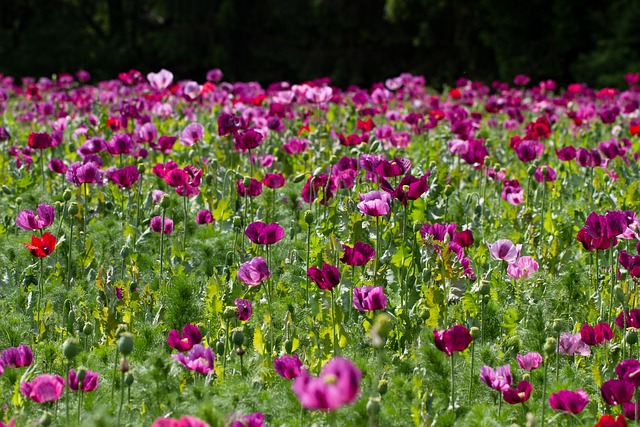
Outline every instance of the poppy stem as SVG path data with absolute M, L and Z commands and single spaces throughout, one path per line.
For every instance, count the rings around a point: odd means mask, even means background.
M 38 285 L 39 291 L 38 289 L 37 310 L 36 316 L 37 324 L 36 331 L 39 335 L 40 331 L 40 323 L 41 319 L 40 316 L 41 308 L 41 303 L 42 295 L 44 291 L 43 276 L 43 258 L 39 258 L 39 276 Z
M 160 288 L 164 288 L 164 273 L 163 269 L 164 253 L 164 234 L 165 215 L 166 211 L 164 208 L 162 211 L 162 226 L 160 240 L 161 238 L 160 247 Z
M 42 184 L 43 190 L 47 191 L 46 190 L 45 178 L 44 165 L 44 157 L 45 155 L 44 150 L 41 150 L 40 161 L 41 176 L 42 180 Z
M 185 194 L 183 198 L 184 215 L 184 219 L 183 240 L 183 251 L 186 251 L 187 228 L 187 220 L 188 216 L 187 205 L 187 197 L 186 192 L 187 190 L 186 185 L 184 188 Z M 163 220 L 163 229 L 164 227 L 164 218 Z
M 402 228 L 402 243 L 401 241 L 402 249 L 401 280 L 403 305 L 403 314 L 408 317 L 407 313 L 408 309 L 408 292 L 406 280 L 405 265 L 404 266 L 405 261 L 406 231 L 407 206 L 405 203 L 403 210 L 404 210 Z M 404 280 L 402 280 L 403 274 L 404 276 Z
M 120 386 L 121 390 L 121 394 L 119 407 L 118 414 L 118 419 L 117 423 L 118 427 L 121 425 L 121 414 L 124 401 L 125 378 L 125 372 L 121 368 L 121 384 Z M 123 359 L 126 363 L 126 356 L 125 355 Z
M 88 212 L 88 201 L 87 188 L 88 184 L 87 183 L 83 183 L 84 201 L 83 222 L 83 252 L 84 252 L 86 244 L 86 237 L 87 233 L 86 224 L 86 219 Z
M 470 405 L 473 393 L 474 380 L 473 382 L 474 377 L 474 373 L 475 351 L 475 341 L 474 339 L 471 343 L 471 365 L 470 376 L 469 385 L 470 383 L 469 392 L 469 396 L 468 401 Z
M 541 400 L 541 426 L 545 426 L 545 421 L 546 399 L 546 390 L 547 382 L 548 364 L 548 360 L 545 358 L 543 362 L 544 367 L 543 384 Z
M 374 287 L 377 283 L 378 273 L 379 264 L 380 250 L 380 239 L 379 216 L 376 216 L 376 250 L 375 257 L 374 276 L 373 281 Z
M 610 275 L 610 295 L 608 315 L 607 320 L 611 322 L 613 315 L 613 305 L 614 301 L 613 296 L 615 285 L 616 280 L 614 258 L 614 254 L 613 237 L 611 241 L 609 253 Z
M 68 427 L 70 424 L 70 414 L 69 393 L 69 388 L 68 386 L 70 378 L 70 363 L 67 359 L 66 370 L 66 379 L 67 387 L 65 387 L 66 417 L 66 421 Z
M 455 389 L 454 378 L 455 380 L 454 373 L 454 360 L 455 352 L 452 352 L 450 358 L 450 373 L 451 387 L 450 408 L 455 411 Z
M 336 324 L 335 323 L 335 311 L 334 296 L 333 287 L 330 291 L 331 305 L 332 328 L 333 346 L 333 353 L 334 357 L 338 355 L 337 344 Z
M 81 416 L 81 411 L 83 394 L 82 385 L 82 381 L 79 381 L 78 387 L 79 395 L 78 393 L 77 413 L 77 425 L 80 426 Z
M 310 259 L 310 248 L 311 228 L 311 224 L 308 224 L 307 245 L 306 269 L 306 271 L 309 271 Z M 308 275 L 306 275 L 306 286 L 305 290 L 306 294 L 306 303 L 305 307 L 308 308 L 309 306 L 309 281 L 310 279 Z

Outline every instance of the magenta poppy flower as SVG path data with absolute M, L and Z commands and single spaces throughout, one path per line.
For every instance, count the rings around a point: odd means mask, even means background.
M 208 71 L 206 75 L 206 80 L 210 82 L 217 83 L 221 81 L 223 77 L 223 73 L 219 68 L 215 68 Z
M 304 139 L 297 139 L 295 138 L 290 140 L 282 146 L 283 150 L 289 155 L 293 155 L 302 153 L 308 149 L 309 144 L 308 140 Z
M 507 364 L 499 367 L 495 370 L 488 366 L 481 367 L 480 374 L 480 379 L 489 387 L 496 391 L 503 392 L 509 390 L 513 380 L 510 370 L 510 365 Z
M 270 271 L 266 262 L 262 257 L 256 257 L 242 264 L 238 270 L 237 275 L 238 278 L 245 283 L 251 286 L 256 286 L 270 277 Z
M 115 156 L 123 154 L 130 154 L 134 152 L 134 141 L 128 133 L 116 133 L 106 144 L 107 150 L 111 156 Z
M 531 371 L 538 368 L 542 364 L 543 358 L 539 353 L 535 352 L 530 352 L 523 356 L 519 354 L 516 356 L 520 368 L 526 370 Z
M 264 419 L 264 415 L 259 412 L 240 417 L 240 419 L 236 419 L 229 424 L 229 427 L 265 427 Z
M 519 143 L 515 150 L 516 154 L 521 161 L 525 163 L 532 161 L 542 156 L 544 152 L 544 144 L 536 141 L 525 139 Z
M 43 229 L 49 226 L 53 223 L 55 216 L 55 210 L 52 206 L 45 204 L 39 204 L 35 213 L 30 210 L 24 210 L 19 213 L 16 219 L 16 225 L 25 230 L 31 231 Z
M 43 150 L 52 147 L 53 145 L 52 137 L 47 133 L 31 133 L 28 137 L 28 146 L 35 150 Z
M 514 388 L 510 388 L 503 392 L 503 398 L 506 403 L 512 404 L 516 404 L 526 402 L 530 397 L 531 393 L 533 389 L 532 385 L 527 381 L 520 381 L 514 390 Z
M 234 135 L 234 147 L 239 151 L 251 150 L 259 146 L 264 138 L 264 137 L 261 133 L 254 129 L 250 129 L 243 132 Z
M 285 355 L 274 359 L 274 368 L 277 373 L 282 377 L 286 379 L 293 379 L 297 377 L 301 374 L 301 369 L 303 365 L 297 354 L 292 355 Z
M 581 339 L 581 333 L 572 334 L 569 332 L 565 332 L 560 335 L 558 342 L 558 353 L 564 355 L 572 356 L 577 355 L 586 356 L 590 356 L 590 349 L 588 345 Z
M 274 173 L 269 173 L 264 176 L 262 183 L 268 188 L 275 189 L 283 187 L 286 183 L 286 179 L 282 174 L 278 173 L 272 174 Z
M 601 394 L 606 403 L 613 406 L 631 402 L 632 401 L 635 388 L 632 382 L 622 379 L 611 379 L 604 382 L 601 387 Z
M 633 359 L 628 359 L 620 362 L 615 368 L 615 372 L 618 378 L 626 380 L 631 382 L 636 387 L 640 387 L 640 361 Z
M 238 298 L 233 301 L 236 306 L 236 310 L 235 315 L 236 319 L 242 321 L 246 321 L 250 319 L 252 315 L 252 305 L 250 301 L 242 298 Z
M 402 204 L 406 206 L 409 200 L 416 200 L 419 198 L 428 190 L 427 175 L 417 178 L 412 175 L 405 175 L 400 181 L 394 190 L 385 178 L 380 179 L 381 184 L 380 188 L 390 194 L 395 199 L 399 200 Z
M 559 160 L 564 161 L 570 161 L 576 158 L 577 152 L 574 146 L 568 146 L 558 150 L 556 148 L 556 154 Z
M 622 311 L 618 316 L 615 323 L 620 329 L 633 328 L 640 329 L 640 309 L 633 309 L 629 311 Z
M 76 162 L 70 165 L 66 172 L 66 180 L 78 187 L 85 183 L 93 184 L 102 182 L 103 173 L 95 162 L 90 161 L 85 164 L 83 164 Z
M 454 240 L 454 234 L 457 227 L 456 223 L 447 223 L 441 224 L 437 223 L 431 224 L 427 222 L 420 229 L 421 238 L 425 239 L 430 235 L 434 241 L 442 242 Z
M 468 148 L 466 153 L 462 154 L 461 157 L 465 162 L 473 167 L 478 170 L 484 166 L 485 160 L 488 156 L 488 150 L 486 146 L 484 146 L 484 139 L 478 140 L 474 139 L 470 139 Z
M 180 419 L 164 418 L 157 418 L 154 422 L 150 427 L 210 427 L 209 424 L 195 417 L 188 415 L 184 415 Z
M 67 168 L 67 167 L 63 160 L 56 158 L 51 158 L 51 159 L 48 164 L 48 166 L 49 170 L 57 174 L 61 174 L 62 175 L 66 174 Z
M 218 132 L 219 136 L 225 136 L 237 132 L 243 128 L 242 118 L 229 114 L 224 113 L 219 116 L 217 120 L 218 126 Z
M 472 246 L 474 243 L 474 239 L 472 230 L 465 230 L 461 231 L 454 234 L 454 238 L 453 241 L 458 244 L 463 248 Z
M 174 145 L 178 138 L 179 137 L 173 136 L 161 136 L 156 142 L 152 141 L 149 144 L 150 148 L 157 151 L 161 152 L 165 154 L 170 154 Z
M 593 346 L 602 344 L 605 340 L 610 341 L 613 337 L 613 333 L 608 323 L 602 322 L 592 327 L 588 323 L 584 323 L 580 331 L 581 340 L 589 346 Z
M 309 177 L 303 188 L 301 193 L 303 200 L 307 203 L 311 204 L 318 198 L 320 193 L 322 193 L 322 199 L 319 204 L 326 205 L 330 199 L 334 196 L 337 190 L 337 186 L 334 179 L 329 179 L 328 174 L 319 174 L 321 175 Z
M 214 219 L 212 214 L 211 211 L 207 210 L 200 210 L 197 214 L 196 219 L 196 223 L 200 225 L 214 222 Z
M 344 405 L 352 403 L 359 394 L 362 375 L 361 371 L 349 360 L 341 357 L 333 357 L 324 367 L 318 377 L 311 376 L 307 370 L 303 370 L 299 376 L 293 381 L 292 388 L 302 406 L 307 409 L 328 411 L 337 409 Z
M 57 375 L 44 374 L 35 378 L 29 382 L 22 382 L 20 385 L 20 392 L 26 397 L 38 403 L 43 403 L 57 401 L 63 393 L 65 381 L 62 377 Z
M 269 245 L 276 243 L 284 237 L 284 229 L 276 223 L 267 224 L 260 221 L 256 221 L 248 225 L 245 234 L 253 243 Z
M 165 89 L 170 86 L 173 81 L 173 73 L 165 69 L 161 69 L 157 74 L 152 72 L 148 73 L 147 78 L 152 88 L 161 91 Z
M 117 185 L 122 188 L 130 189 L 140 178 L 140 174 L 137 167 L 132 165 L 128 165 L 121 169 L 116 169 L 109 172 L 108 176 L 111 181 Z
M 510 204 L 516 206 L 522 204 L 524 201 L 524 190 L 520 186 L 517 180 L 504 180 L 503 183 L 503 189 L 501 194 L 501 198 L 506 201 Z
M 185 146 L 191 146 L 203 139 L 204 135 L 204 128 L 201 124 L 197 123 L 191 123 L 183 129 L 180 135 L 180 143 Z
M 460 352 L 465 350 L 473 340 L 468 329 L 462 325 L 457 324 L 448 329 L 440 331 L 434 330 L 434 342 L 437 348 L 449 356 L 454 352 Z
M 589 396 L 584 390 L 580 389 L 575 391 L 567 390 L 561 390 L 553 394 L 549 398 L 550 405 L 554 410 L 569 413 L 576 414 L 580 413 L 589 402 Z
M 214 371 L 214 364 L 215 356 L 211 348 L 206 348 L 199 344 L 195 344 L 186 356 L 184 353 L 173 354 L 170 356 L 181 364 L 187 369 L 202 374 L 208 374 Z
M 18 345 L 20 346 L 8 348 L 2 351 L 0 358 L 0 360 L 5 367 L 17 368 L 26 366 L 30 366 L 33 362 L 33 355 L 32 351 L 29 346 L 25 345 Z
M 117 299 L 121 301 L 123 298 L 123 287 L 114 286 L 114 288 L 115 294 Z
M 554 169 L 547 165 L 538 166 L 534 174 L 534 178 L 538 183 L 547 182 L 551 182 L 555 181 L 557 177 L 557 173 Z
M 491 257 L 496 260 L 501 260 L 505 261 L 510 264 L 516 262 L 519 257 L 522 245 L 521 244 L 515 245 L 510 240 L 506 239 L 502 239 L 492 243 L 487 243 L 490 253 Z
M 598 167 L 602 165 L 602 158 L 599 152 L 595 149 L 588 150 L 581 147 L 577 149 L 575 158 L 578 165 L 584 167 Z
M 390 204 L 391 198 L 389 194 L 383 191 L 374 190 L 364 194 L 360 194 L 360 203 L 357 204 L 357 208 L 365 215 L 377 217 L 386 215 L 390 213 Z
M 340 260 L 342 262 L 348 265 L 353 266 L 362 266 L 366 265 L 369 261 L 373 259 L 375 255 L 375 251 L 373 247 L 365 243 L 361 242 L 356 242 L 352 249 L 350 246 L 343 244 L 344 253 Z
M 521 278 L 524 279 L 529 279 L 534 273 L 538 271 L 539 267 L 538 263 L 532 258 L 527 256 L 523 256 L 518 258 L 514 263 L 508 265 L 507 270 L 507 275 L 512 278 L 517 279 Z
M 390 161 L 383 159 L 378 162 L 375 169 L 375 172 L 382 177 L 394 177 L 403 175 L 411 169 L 412 165 L 410 159 L 400 158 L 395 158 Z
M 93 391 L 97 388 L 99 384 L 98 380 L 100 375 L 96 372 L 93 372 L 89 370 L 86 370 L 86 376 L 82 383 L 81 387 L 83 392 L 88 392 Z M 72 368 L 69 373 L 69 377 L 68 386 L 70 390 L 74 391 L 78 391 L 80 383 L 78 379 L 76 371 L 75 372 Z
M 202 335 L 196 325 L 186 324 L 182 329 L 181 333 L 176 330 L 171 330 L 168 335 L 167 340 L 167 344 L 171 347 L 181 352 L 189 351 L 193 346 L 202 342 Z
M 150 227 L 154 232 L 159 233 L 163 233 L 167 235 L 172 234 L 174 225 L 173 221 L 169 218 L 164 217 L 164 225 L 161 216 L 156 216 L 151 219 L 150 223 Z
M 365 286 L 361 287 L 354 287 L 352 302 L 354 308 L 360 311 L 364 311 L 381 310 L 385 309 L 388 301 L 387 297 L 384 293 L 382 286 Z
M 340 273 L 337 268 L 326 263 L 323 263 L 321 270 L 315 266 L 311 266 L 307 271 L 307 275 L 319 288 L 323 290 L 327 290 L 331 291 L 334 287 L 338 285 L 340 281 Z
M 259 196 L 262 192 L 262 183 L 254 178 L 250 178 L 250 184 L 247 188 L 244 183 L 244 179 L 237 180 L 237 187 L 236 185 L 237 192 L 240 197 L 254 197 Z

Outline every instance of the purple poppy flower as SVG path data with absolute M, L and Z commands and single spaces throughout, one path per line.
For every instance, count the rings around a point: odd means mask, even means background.
M 67 167 L 63 160 L 56 158 L 51 158 L 51 159 L 48 164 L 48 169 L 55 173 L 63 175 L 66 174 Z
M 233 421 L 229 424 L 229 427 L 265 427 L 264 419 L 264 415 L 259 412 L 254 414 L 245 415 L 240 418 Z
M 269 173 L 264 176 L 263 180 L 263 184 L 268 188 L 275 189 L 283 187 L 286 183 L 286 179 L 282 174 L 278 173 L 274 174 L 273 173 Z
M 44 374 L 35 378 L 29 382 L 22 382 L 20 385 L 20 392 L 26 397 L 38 403 L 43 403 L 57 401 L 63 393 L 65 381 L 61 376 L 55 375 Z
M 153 231 L 157 233 L 163 233 L 167 235 L 172 234 L 174 225 L 173 220 L 165 217 L 163 225 L 161 216 L 154 216 L 150 222 L 150 226 Z
M 499 367 L 495 370 L 488 366 L 483 366 L 480 371 L 480 379 L 489 387 L 497 391 L 502 392 L 509 390 L 513 380 L 510 370 L 510 365 L 507 364 Z
M 51 136 L 47 133 L 31 133 L 28 137 L 28 146 L 35 150 L 43 150 L 49 148 L 53 146 L 53 142 Z
M 629 273 L 630 276 L 636 278 L 640 277 L 640 255 L 635 255 L 633 256 L 628 254 L 625 250 L 621 250 L 619 253 L 618 261 Z
M 30 210 L 24 210 L 19 213 L 16 219 L 16 225 L 25 230 L 31 231 L 43 229 L 49 226 L 53 223 L 55 216 L 55 210 L 52 206 L 45 204 L 39 204 L 35 213 Z
M 121 169 L 116 169 L 108 172 L 108 176 L 111 181 L 117 185 L 122 188 L 129 189 L 140 179 L 140 174 L 137 167 L 133 165 L 129 165 Z
M 161 152 L 165 154 L 170 154 L 174 145 L 178 138 L 179 137 L 173 136 L 161 136 L 157 142 L 150 142 L 149 145 L 151 149 Z
M 193 100 L 199 97 L 202 92 L 203 86 L 194 81 L 189 81 L 185 83 L 184 82 L 183 90 L 182 90 L 184 94 L 188 99 Z
M 241 118 L 230 114 L 223 113 L 219 116 L 217 121 L 218 125 L 218 132 L 219 136 L 225 136 L 237 132 L 243 128 L 243 123 Z
M 208 71 L 206 75 L 206 80 L 210 82 L 217 83 L 221 81 L 223 77 L 223 73 L 219 68 L 215 68 Z
M 179 418 L 181 419 L 165 418 L 161 417 L 156 419 L 150 427 L 210 427 L 209 424 L 193 416 L 186 415 Z
M 361 242 L 356 242 L 352 249 L 350 246 L 343 244 L 344 253 L 340 260 L 342 262 L 348 265 L 353 266 L 363 266 L 367 264 L 375 255 L 375 251 L 373 247 L 365 243 Z
M 517 357 L 518 364 L 521 369 L 531 371 L 538 368 L 541 364 L 543 360 L 541 355 L 536 352 L 530 352 L 523 356 L 518 353 Z
M 337 268 L 326 263 L 323 263 L 321 270 L 315 266 L 311 266 L 307 271 L 307 275 L 319 288 L 323 290 L 327 290 L 331 291 L 334 287 L 338 285 L 340 281 L 340 273 Z
M 577 154 L 576 148 L 572 146 L 568 146 L 558 150 L 556 148 L 556 154 L 559 160 L 564 161 L 570 161 L 576 158 Z
M 508 265 L 507 270 L 507 275 L 512 278 L 517 279 L 521 278 L 525 279 L 529 279 L 534 273 L 538 271 L 539 267 L 538 263 L 532 258 L 527 256 L 523 256 L 518 258 L 514 263 Z
M 187 355 L 180 353 L 171 355 L 171 357 L 183 365 L 187 369 L 202 374 L 208 374 L 214 371 L 214 364 L 215 356 L 211 348 L 206 348 L 199 344 L 195 344 L 191 349 Z
M 309 177 L 302 190 L 302 197 L 305 202 L 311 204 L 317 199 L 320 193 L 322 193 L 322 199 L 319 204 L 326 205 L 328 202 L 334 195 L 337 190 L 337 186 L 334 179 L 329 179 L 328 174 L 319 174 L 321 175 Z
M 554 169 L 547 165 L 538 166 L 534 174 L 534 178 L 538 183 L 547 182 L 551 182 L 555 181 L 557 177 L 557 173 Z
M 20 345 L 17 347 L 13 347 L 3 350 L 0 359 L 5 367 L 17 368 L 26 366 L 30 366 L 33 362 L 33 355 L 32 351 L 29 346 L 25 345 Z
M 636 387 L 640 387 L 640 361 L 633 359 L 628 359 L 620 362 L 615 368 L 615 372 L 618 378 L 630 381 Z
M 236 307 L 235 318 L 241 321 L 247 321 L 251 318 L 252 314 L 252 305 L 250 301 L 240 298 L 234 300 Z
M 324 86 L 322 87 L 310 87 L 306 90 L 305 95 L 306 99 L 311 102 L 316 104 L 320 104 L 325 103 L 330 100 L 333 94 L 332 88 L 328 86 Z
M 416 200 L 419 198 L 428 190 L 427 175 L 417 178 L 412 175 L 405 175 L 400 181 L 394 190 L 385 178 L 380 178 L 381 186 L 380 184 L 381 189 L 387 192 L 395 199 L 399 200 L 402 204 L 406 206 L 409 200 Z
M 430 235 L 434 241 L 441 242 L 450 241 L 454 240 L 454 234 L 457 227 L 456 223 L 447 223 L 441 224 L 437 223 L 431 224 L 427 222 L 420 229 L 421 238 L 425 239 Z
M 155 204 L 159 204 L 163 197 L 167 195 L 166 193 L 160 190 L 155 189 L 153 190 L 152 191 L 152 200 Z
M 282 356 L 274 359 L 274 368 L 277 373 L 282 377 L 286 379 L 293 379 L 297 377 L 301 374 L 301 369 L 303 365 L 299 358 L 299 357 L 296 353 L 292 356 L 286 354 Z
M 242 264 L 238 269 L 237 276 L 243 282 L 251 286 L 256 286 L 270 277 L 270 271 L 266 262 L 262 257 L 256 257 L 251 260 Z
M 241 151 L 250 150 L 255 148 L 259 146 L 264 138 L 264 137 L 261 133 L 254 129 L 250 129 L 245 131 L 234 136 L 234 145 L 237 151 Z
M 632 382 L 622 379 L 610 379 L 603 383 L 600 390 L 603 398 L 607 404 L 614 406 L 631 402 L 635 389 L 634 385 Z
M 364 194 L 360 194 L 360 203 L 357 204 L 357 207 L 363 214 L 376 217 L 386 215 L 390 213 L 390 204 L 391 198 L 389 194 L 383 191 L 374 190 Z
M 196 219 L 196 223 L 200 225 L 214 222 L 214 219 L 212 214 L 211 211 L 207 210 L 200 210 L 197 214 Z
M 154 123 L 150 122 L 147 122 L 140 127 L 137 132 L 137 137 L 140 142 L 150 143 L 156 140 L 157 136 L 157 129 Z
M 516 404 L 526 402 L 530 397 L 531 393 L 533 389 L 532 385 L 527 381 L 520 381 L 515 389 L 511 388 L 503 392 L 503 398 L 506 403 L 512 404 Z
M 256 221 L 248 225 L 245 234 L 253 243 L 269 245 L 280 241 L 284 236 L 284 229 L 276 223 L 267 224 L 260 221 Z
M 85 183 L 93 184 L 102 182 L 103 173 L 95 162 L 91 161 L 84 164 L 77 162 L 70 165 L 66 172 L 66 180 L 78 187 Z
M 250 178 L 250 186 L 246 187 L 243 179 L 239 179 L 236 186 L 237 192 L 240 197 L 254 197 L 259 196 L 262 192 L 262 183 L 254 178 Z
M 553 394 L 549 398 L 550 405 L 554 410 L 569 413 L 576 414 L 580 413 L 589 402 L 589 396 L 584 390 L 580 389 L 575 391 L 567 390 L 561 390 Z
M 576 150 L 576 162 L 579 166 L 586 167 L 598 167 L 602 165 L 602 159 L 598 151 L 595 149 L 588 150 L 581 147 Z
M 502 182 L 504 187 L 501 194 L 501 198 L 506 201 L 510 204 L 516 206 L 522 204 L 524 201 L 524 190 L 520 186 L 517 180 L 506 180 Z
M 616 325 L 621 329 L 632 328 L 640 329 L 640 309 L 633 309 L 629 311 L 622 311 L 616 319 Z
M 156 90 L 161 91 L 165 89 L 170 86 L 173 81 L 173 73 L 165 69 L 161 69 L 158 73 L 148 73 L 147 78 L 151 86 Z
M 486 146 L 484 146 L 484 139 L 478 140 L 472 138 L 469 142 L 469 146 L 467 152 L 461 155 L 461 158 L 467 163 L 472 166 L 477 170 L 481 169 L 484 165 L 486 157 L 488 157 L 488 150 Z
M 130 154 L 134 152 L 134 141 L 128 133 L 118 133 L 113 135 L 109 142 L 107 142 L 106 146 L 108 151 L 110 155 L 115 156 L 123 154 Z
M 93 391 L 97 388 L 99 384 L 98 380 L 100 375 L 96 372 L 93 372 L 89 370 L 85 370 L 86 374 L 85 378 L 81 384 L 81 388 L 83 392 L 88 392 Z M 78 391 L 80 384 L 80 382 L 77 376 L 77 372 L 71 369 L 69 373 L 69 377 L 68 386 L 70 390 L 74 391 Z
M 534 160 L 542 156 L 544 152 L 544 144 L 536 141 L 525 139 L 519 143 L 515 150 L 516 154 L 521 161 L 526 163 Z
M 181 352 L 189 351 L 193 346 L 202 342 L 202 335 L 196 325 L 186 324 L 182 329 L 181 333 L 176 330 L 171 330 L 168 335 L 167 340 L 167 344 L 171 347 Z
M 361 371 L 349 360 L 341 357 L 335 357 L 328 362 L 322 370 L 319 377 L 312 377 L 307 370 L 303 370 L 301 374 L 293 381 L 292 388 L 302 406 L 307 409 L 328 411 L 335 410 L 344 405 L 352 403 L 359 394 L 362 375 Z
M 352 302 L 354 308 L 360 311 L 364 311 L 381 310 L 385 309 L 388 301 L 387 297 L 384 293 L 382 286 L 365 286 L 361 287 L 355 287 L 353 290 L 353 295 Z
M 203 139 L 204 135 L 204 128 L 201 124 L 197 123 L 191 123 L 186 126 L 180 135 L 180 143 L 185 146 L 191 146 Z
M 634 402 L 626 403 L 622 404 L 624 417 L 629 420 L 636 420 L 640 419 L 640 416 L 636 417 L 636 411 L 640 406 L 640 399 Z M 625 424 L 619 423 L 621 424 L 615 425 L 615 427 L 625 427 Z
M 401 158 L 394 158 L 392 161 L 388 161 L 384 159 L 379 160 L 375 168 L 375 172 L 382 177 L 387 177 L 385 178 L 400 176 L 405 174 L 411 169 L 412 165 L 409 159 Z
M 558 343 L 558 352 L 559 354 L 572 356 L 576 355 L 586 356 L 590 356 L 590 348 L 586 343 L 582 341 L 580 333 L 572 334 L 569 332 L 565 332 L 561 334 Z
M 434 342 L 437 348 L 449 356 L 456 351 L 460 352 L 465 350 L 473 340 L 468 329 L 462 325 L 457 324 L 448 329 L 440 331 L 434 330 Z
M 505 261 L 510 264 L 516 262 L 519 257 L 522 245 L 521 244 L 515 245 L 510 240 L 506 239 L 502 239 L 492 243 L 487 243 L 490 253 L 491 257 L 496 260 L 501 260 Z
M 304 139 L 299 139 L 295 138 L 290 140 L 282 146 L 283 150 L 289 155 L 300 154 L 308 149 L 309 144 L 308 140 Z

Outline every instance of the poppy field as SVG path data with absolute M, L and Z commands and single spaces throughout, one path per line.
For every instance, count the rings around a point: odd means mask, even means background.
M 0 76 L 0 308 L 3 313 L 0 335 L 1 425 L 236 427 L 285 426 L 365 426 L 634 425 L 640 411 L 640 304 L 637 284 L 640 273 L 640 73 L 621 76 L 625 89 L 594 88 L 578 83 L 559 88 L 555 81 L 532 82 L 526 75 L 488 85 L 463 78 L 441 91 L 428 86 L 423 77 L 405 74 L 365 88 L 332 86 L 328 77 L 302 83 L 227 82 L 219 69 L 209 71 L 204 82 L 178 81 L 165 69 L 156 73 L 122 72 L 117 79 L 95 82 L 87 71 L 37 79 Z

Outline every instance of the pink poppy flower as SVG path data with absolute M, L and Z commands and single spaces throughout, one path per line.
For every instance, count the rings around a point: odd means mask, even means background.
M 514 263 L 508 265 L 507 270 L 507 275 L 512 278 L 517 279 L 521 278 L 524 279 L 529 279 L 534 273 L 538 271 L 539 267 L 538 263 L 532 258 L 527 256 L 523 256 L 518 258 Z
M 213 372 L 215 356 L 211 348 L 206 348 L 199 344 L 195 344 L 186 356 L 184 353 L 174 354 L 170 355 L 187 369 L 202 374 L 208 374 Z
M 238 270 L 237 277 L 245 283 L 251 286 L 256 286 L 270 277 L 270 271 L 266 262 L 263 258 L 258 256 L 242 264 Z
M 554 410 L 569 413 L 576 414 L 580 413 L 589 402 L 589 396 L 584 390 L 580 389 L 575 391 L 567 390 L 561 390 L 553 394 L 549 398 L 550 405 Z
M 29 382 L 22 382 L 20 386 L 20 392 L 26 397 L 38 403 L 43 403 L 55 401 L 59 399 L 63 393 L 65 381 L 62 377 L 57 375 L 44 374 L 35 378 Z
M 386 215 L 390 213 L 390 206 L 391 196 L 387 192 L 376 190 L 374 190 L 364 194 L 360 194 L 360 198 L 361 202 L 357 204 L 357 208 L 365 215 L 377 217 Z
M 81 382 L 82 391 L 87 392 L 94 391 L 98 387 L 99 383 L 98 381 L 99 375 L 97 372 L 93 372 L 87 369 L 85 379 Z M 78 380 L 77 372 L 71 369 L 69 373 L 69 379 L 68 386 L 70 390 L 74 391 L 78 391 L 80 383 L 79 378 Z
M 267 224 L 260 221 L 256 221 L 248 225 L 245 234 L 253 243 L 269 245 L 280 241 L 284 236 L 284 229 L 276 223 Z
M 186 415 L 177 420 L 170 418 L 157 418 L 154 422 L 150 427 L 210 427 L 209 424 L 193 416 Z
M 155 89 L 161 91 L 165 89 L 170 86 L 173 81 L 174 76 L 171 72 L 165 69 L 161 69 L 158 73 L 148 73 L 147 78 L 151 86 Z
M 202 335 L 196 325 L 186 324 L 182 329 L 181 333 L 176 330 L 171 330 L 168 335 L 167 340 L 167 344 L 171 347 L 181 352 L 190 350 L 193 346 L 202 342 Z
M 277 373 L 282 377 L 286 379 L 293 379 L 297 377 L 301 374 L 301 371 L 303 364 L 296 353 L 292 356 L 286 354 L 282 356 L 274 359 L 274 368 Z
M 502 239 L 492 243 L 487 243 L 490 253 L 491 257 L 496 260 L 502 260 L 507 262 L 511 264 L 515 262 L 519 257 L 522 244 L 514 245 L 510 240 L 506 239 Z
M 55 216 L 55 210 L 52 206 L 45 204 L 39 204 L 35 213 L 30 210 L 24 210 L 19 213 L 16 219 L 16 225 L 22 229 L 30 231 L 39 230 L 48 227 L 53 223 Z
M 362 311 L 382 310 L 386 308 L 388 299 L 384 293 L 382 286 L 365 286 L 361 287 L 355 287 L 353 290 L 353 295 L 352 302 L 355 309 Z
M 214 222 L 214 219 L 212 214 L 211 211 L 207 210 L 200 210 L 197 214 L 196 219 L 196 223 L 200 225 Z
M 242 298 L 238 298 L 233 302 L 236 306 L 236 310 L 235 315 L 236 319 L 242 321 L 246 321 L 250 319 L 252 315 L 252 305 L 250 301 Z
M 510 365 L 507 364 L 499 367 L 495 370 L 489 366 L 482 366 L 480 372 L 480 379 L 489 387 L 500 392 L 504 392 L 508 390 L 512 383 L 513 379 L 510 370 Z
M 519 354 L 516 357 L 520 368 L 526 370 L 530 371 L 536 369 L 541 365 L 543 360 L 541 355 L 536 352 L 530 352 L 523 356 Z
M 151 219 L 150 223 L 150 227 L 154 232 L 159 233 L 163 233 L 167 235 L 172 234 L 174 225 L 173 221 L 169 218 L 164 217 L 164 225 L 161 216 L 156 216 Z
M 186 126 L 180 135 L 180 143 L 185 146 L 191 146 L 203 139 L 204 135 L 204 128 L 201 124 L 197 123 L 191 123 Z
M 460 352 L 465 350 L 473 340 L 468 329 L 462 325 L 457 324 L 448 329 L 440 331 L 434 330 L 434 342 L 437 348 L 449 356 L 454 352 Z
M 307 275 L 319 288 L 323 290 L 327 290 L 331 291 L 334 287 L 338 285 L 340 281 L 340 273 L 337 268 L 326 263 L 323 263 L 321 270 L 315 266 L 311 266 L 307 271 Z

